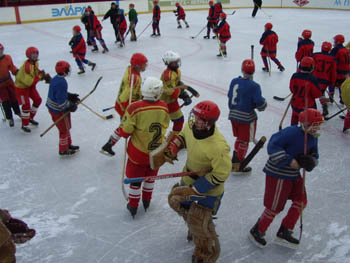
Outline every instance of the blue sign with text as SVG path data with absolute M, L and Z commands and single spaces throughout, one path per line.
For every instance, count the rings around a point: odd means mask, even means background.
M 85 7 L 73 7 L 71 4 L 70 6 L 66 6 L 62 8 L 52 8 L 52 17 L 60 17 L 79 16 L 83 15 L 85 11 Z

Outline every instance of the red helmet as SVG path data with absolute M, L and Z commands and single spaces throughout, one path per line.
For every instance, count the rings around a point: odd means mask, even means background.
M 130 3 L 129 6 L 130 8 L 134 8 L 135 5 L 132 3 Z
M 85 10 L 85 12 L 91 12 L 93 10 L 89 7 L 88 6 Z
M 253 74 L 255 71 L 255 65 L 254 61 L 250 59 L 247 59 L 242 62 L 242 66 L 241 69 L 243 73 L 249 74 Z
M 4 50 L 4 46 L 0 43 L 0 49 L 3 50 Z
M 271 30 L 273 26 L 272 23 L 266 23 L 265 25 L 265 29 L 270 30 Z
M 316 134 L 317 136 L 317 131 L 319 130 L 319 126 L 324 122 L 324 119 L 322 115 L 317 109 L 309 108 L 300 113 L 299 116 L 299 121 L 306 131 L 311 134 Z
M 224 12 L 220 13 L 220 18 L 222 19 L 226 19 L 227 16 L 226 13 L 222 13 Z
M 73 28 L 73 30 L 77 32 L 81 32 L 81 29 L 79 25 L 75 25 Z
M 30 47 L 28 48 L 27 48 L 25 53 L 27 58 L 30 59 L 31 59 L 31 57 L 32 53 L 36 53 L 39 54 L 39 52 L 37 48 L 35 47 Z
M 209 1 L 209 5 L 211 6 L 215 3 L 213 1 Z
M 153 4 L 154 2 L 154 4 L 158 4 L 158 0 L 154 0 Z
M 141 53 L 134 53 L 131 58 L 130 63 L 133 66 L 137 66 L 141 67 L 142 66 L 148 62 L 147 58 Z
M 315 64 L 314 59 L 311 57 L 303 57 L 300 63 L 300 66 L 299 66 L 302 71 L 311 73 L 313 71 Z
M 329 52 L 332 48 L 332 44 L 329 42 L 326 41 L 322 43 L 322 45 L 321 50 L 325 52 Z
M 175 6 L 177 7 L 180 6 L 179 2 L 176 2 Z
M 343 35 L 339 34 L 335 36 L 333 37 L 335 38 L 333 38 L 336 45 L 341 44 L 343 44 L 345 41 L 345 39 Z
M 58 75 L 59 74 L 68 74 L 70 71 L 70 64 L 68 62 L 61 60 L 63 61 L 58 61 L 56 64 L 55 69 Z
M 310 39 L 312 35 L 312 31 L 310 30 L 304 30 L 302 33 L 302 37 L 305 39 Z
M 208 100 L 207 101 L 203 101 L 196 104 L 192 110 L 193 115 L 207 122 L 209 126 L 212 126 L 218 119 L 220 115 L 220 110 L 216 103 Z

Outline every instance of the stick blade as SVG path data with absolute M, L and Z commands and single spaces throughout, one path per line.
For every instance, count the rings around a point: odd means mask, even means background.
M 112 114 L 107 116 L 106 115 L 106 120 L 114 118 L 114 115 Z
M 273 99 L 280 101 L 284 101 L 285 99 L 286 98 L 282 98 L 277 96 L 273 96 Z

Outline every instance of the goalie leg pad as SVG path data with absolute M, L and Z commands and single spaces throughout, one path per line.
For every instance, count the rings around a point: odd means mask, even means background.
M 220 254 L 220 245 L 218 237 L 215 230 L 215 226 L 212 219 L 212 210 L 208 208 L 202 206 L 194 202 L 188 212 L 187 217 L 187 222 L 189 230 L 192 234 L 195 247 L 194 253 L 192 258 L 194 262 L 203 262 L 212 263 L 216 262 Z
M 179 182 L 178 184 L 177 182 L 172 188 L 172 189 L 169 195 L 168 196 L 168 201 L 169 205 L 179 216 L 183 217 L 186 222 L 187 218 L 188 209 L 181 205 L 182 202 L 186 201 L 186 198 L 182 190 L 185 187 L 180 186 Z

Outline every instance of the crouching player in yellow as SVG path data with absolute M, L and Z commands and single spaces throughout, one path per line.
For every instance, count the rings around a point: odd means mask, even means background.
M 188 226 L 188 240 L 193 239 L 195 246 L 194 252 L 192 258 L 192 262 L 216 262 L 220 253 L 220 245 L 213 221 L 212 216 L 217 213 L 224 191 L 224 183 L 231 171 L 232 165 L 230 154 L 230 148 L 224 137 L 220 132 L 215 124 L 219 117 L 220 111 L 217 105 L 211 101 L 201 101 L 192 110 L 188 122 L 184 125 L 184 129 L 177 135 L 173 136 L 167 147 L 152 159 L 155 163 L 162 164 L 163 160 L 170 162 L 176 159 L 178 151 L 183 148 L 187 148 L 187 158 L 184 170 L 194 172 L 199 170 L 198 174 L 182 177 L 180 184 L 174 185 L 168 197 L 168 201 L 171 208 L 184 218 Z

